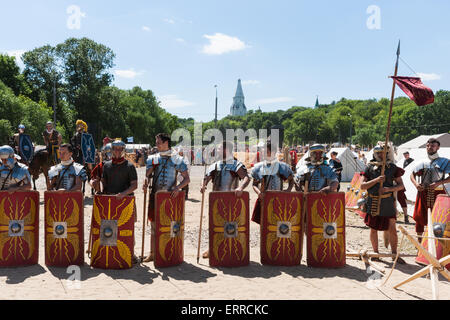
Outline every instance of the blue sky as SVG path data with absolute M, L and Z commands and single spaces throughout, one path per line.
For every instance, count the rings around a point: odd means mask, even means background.
M 357 0 L 301 1 L 237 0 L 217 1 L 210 0 L 120 1 L 89 1 L 73 0 L 25 1 L 17 0 L 2 3 L 0 15 L 0 52 L 16 54 L 47 44 L 55 45 L 70 37 L 86 37 L 110 47 L 116 53 L 115 66 L 112 71 L 115 75 L 114 85 L 127 90 L 137 85 L 152 90 L 168 111 L 182 117 L 192 117 L 200 121 L 211 121 L 214 116 L 215 85 L 218 85 L 219 107 L 219 119 L 228 114 L 236 88 L 238 77 L 242 79 L 247 108 L 271 111 L 288 108 L 294 105 L 313 106 L 317 95 L 322 104 L 343 98 L 362 99 L 389 97 L 392 83 L 387 77 L 393 73 L 397 41 L 402 40 L 402 57 L 414 71 L 422 75 L 424 83 L 434 90 L 450 89 L 450 22 L 448 18 L 450 2 L 446 0 Z M 80 8 L 79 29 L 72 17 L 78 12 L 68 10 L 72 5 Z M 400 63 L 400 75 L 415 75 L 404 63 Z

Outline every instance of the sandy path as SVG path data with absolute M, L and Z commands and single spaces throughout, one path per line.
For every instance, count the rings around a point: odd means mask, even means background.
M 185 263 L 176 267 L 161 269 L 156 269 L 152 263 L 137 265 L 129 270 L 109 270 L 91 269 L 87 263 L 81 269 L 81 281 L 79 288 L 71 287 L 67 280 L 70 276 L 64 268 L 47 268 L 44 262 L 43 213 L 43 192 L 41 192 L 40 227 L 40 255 L 39 264 L 29 267 L 0 269 L 0 299 L 192 299 L 369 299 L 431 299 L 431 282 L 426 278 L 421 278 L 404 286 L 399 290 L 394 290 L 392 286 L 420 269 L 413 258 L 407 258 L 408 265 L 398 265 L 387 285 L 379 288 L 370 285 L 369 277 L 375 278 L 373 273 L 367 273 L 363 262 L 356 259 L 347 259 L 347 267 L 339 269 L 320 269 L 307 267 L 304 256 L 300 267 L 274 267 L 261 265 L 259 251 L 259 226 L 251 222 L 250 244 L 251 266 L 240 268 L 209 268 L 208 260 L 200 259 L 200 265 L 196 263 L 198 228 L 201 203 L 201 195 L 199 190 L 203 172 L 203 167 L 193 167 L 191 173 L 190 199 L 186 204 L 185 249 Z M 370 249 L 369 232 L 360 217 L 347 211 L 346 222 L 347 251 L 365 248 Z M 139 190 L 137 194 L 138 221 L 135 226 L 136 236 L 135 254 L 141 254 L 143 192 Z M 85 243 L 87 248 L 88 235 L 93 201 L 89 195 L 86 199 L 85 212 Z M 440 277 L 440 291 L 441 299 L 450 299 L 450 284 Z M 415 250 L 405 238 L 403 253 L 415 254 Z M 202 252 L 208 248 L 207 229 L 202 232 Z M 385 259 L 386 263 L 378 263 L 385 267 L 387 275 L 392 264 L 390 259 Z M 144 168 L 138 169 L 140 189 L 143 180 Z M 252 211 L 256 195 L 249 186 Z M 43 177 L 38 182 L 39 190 L 43 191 Z M 146 237 L 146 254 L 149 248 L 149 237 Z M 414 231 L 413 225 L 408 225 L 406 229 Z M 204 212 L 207 217 L 208 207 L 206 203 Z M 208 220 L 204 219 L 203 225 L 207 226 Z M 87 254 L 84 261 L 89 262 Z M 149 236 L 147 227 L 145 233 Z

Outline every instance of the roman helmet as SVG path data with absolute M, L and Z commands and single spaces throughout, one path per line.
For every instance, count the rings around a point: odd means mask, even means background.
M 123 157 L 125 155 L 125 151 L 126 145 L 123 141 L 116 139 L 115 141 L 111 143 L 111 148 L 113 149 L 115 147 L 120 147 L 122 148 L 122 152 L 121 156 Z
M 323 160 L 327 159 L 325 155 L 325 148 L 323 145 L 319 144 L 313 144 L 309 149 L 309 157 L 305 160 L 310 163 L 314 165 L 320 165 L 325 161 Z
M 16 162 L 16 159 L 15 154 L 13 148 L 7 145 L 5 145 L 0 147 L 0 157 L 2 160 L 3 162 L 3 159 L 7 159 L 7 163 L 4 165 L 10 169 L 12 169 L 14 166 Z
M 101 153 L 102 151 L 102 157 L 104 161 L 108 161 L 111 160 L 112 156 L 112 145 L 110 142 L 103 147 Z
M 87 132 L 88 128 L 87 123 L 82 120 L 77 120 L 76 122 L 76 126 L 77 130 L 77 132 L 79 127 L 83 127 L 83 131 L 86 132 Z

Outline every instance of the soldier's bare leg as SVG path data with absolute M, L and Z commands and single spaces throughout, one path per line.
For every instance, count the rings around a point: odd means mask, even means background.
M 396 220 L 395 218 L 391 218 L 389 221 L 389 235 L 390 243 L 392 251 L 392 254 L 397 254 L 398 244 L 398 238 L 396 226 Z M 400 264 L 404 264 L 406 263 L 403 259 L 399 257 L 397 261 Z M 395 260 L 395 257 L 393 257 L 392 260 Z

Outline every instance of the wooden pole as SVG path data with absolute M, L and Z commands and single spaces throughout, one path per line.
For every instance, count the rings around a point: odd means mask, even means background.
M 366 253 L 365 255 L 369 258 L 377 257 L 380 258 L 394 258 L 398 255 L 395 254 L 379 253 Z M 360 258 L 361 257 L 361 253 L 355 252 L 347 252 L 346 255 L 348 257 L 356 257 Z M 415 257 L 418 255 L 412 255 L 400 254 L 399 257 Z
M 201 207 L 201 211 L 199 229 L 198 247 L 197 254 L 197 264 L 199 263 L 200 251 L 201 239 L 202 229 L 202 225 L 204 206 L 204 198 L 206 190 L 206 187 L 204 191 L 202 194 Z M 202 177 L 205 177 L 206 173 L 206 165 L 205 163 L 204 170 L 204 176 Z M 205 187 L 205 184 L 203 179 L 202 187 Z
M 434 268 L 432 265 L 428 265 L 414 274 L 409 277 L 405 280 L 392 287 L 396 289 L 401 286 L 427 274 Z M 440 259 L 439 261 L 440 265 L 444 267 L 448 264 L 450 264 L 450 254 L 445 257 Z
M 381 174 L 383 177 L 385 173 L 388 143 L 389 143 L 390 130 L 392 114 L 395 92 L 395 85 L 396 87 L 395 79 L 393 79 L 393 83 L 391 95 L 390 106 L 387 126 L 386 131 L 385 143 L 383 153 L 384 156 L 383 159 Z M 382 193 L 383 183 L 380 183 L 379 192 L 379 196 L 377 200 L 377 215 L 379 215 L 380 211 L 381 201 L 381 197 Z M 394 77 L 396 77 L 398 73 L 398 65 L 400 53 L 400 40 L 398 44 L 397 54 L 397 58 L 395 68 Z
M 430 277 L 432 289 L 432 294 L 433 300 L 439 300 L 438 279 L 438 272 L 435 268 L 431 268 L 433 269 L 430 269 Z M 427 208 L 428 221 L 428 229 L 427 227 L 428 235 L 429 237 L 433 236 L 433 231 L 431 227 L 432 224 L 431 209 Z M 428 240 L 428 249 L 429 253 L 435 257 L 436 257 L 436 250 L 435 241 L 433 240 Z
M 93 218 L 93 214 L 94 214 L 92 210 L 91 220 L 90 231 L 89 237 L 88 248 L 87 252 L 89 259 L 91 255 L 92 243 L 92 232 Z M 95 201 L 95 196 L 94 199 Z M 84 204 L 84 201 L 83 202 Z
M 398 226 L 401 231 L 413 244 L 424 256 L 434 268 L 435 268 L 446 278 L 450 281 L 450 272 L 443 267 L 436 258 L 429 253 L 426 249 L 403 228 L 403 226 Z
M 305 178 L 304 193 L 304 197 L 302 214 L 301 221 L 301 236 L 300 241 L 301 239 L 301 246 L 300 251 L 302 254 L 303 250 L 303 243 L 305 231 L 307 224 L 307 195 L 309 191 L 309 178 L 307 173 Z
M 143 218 L 142 225 L 143 223 L 142 234 L 142 243 L 141 256 L 141 260 L 145 259 L 144 258 L 145 237 L 145 232 L 146 216 L 147 198 L 147 188 L 145 188 L 144 190 L 144 194 L 143 213 Z

